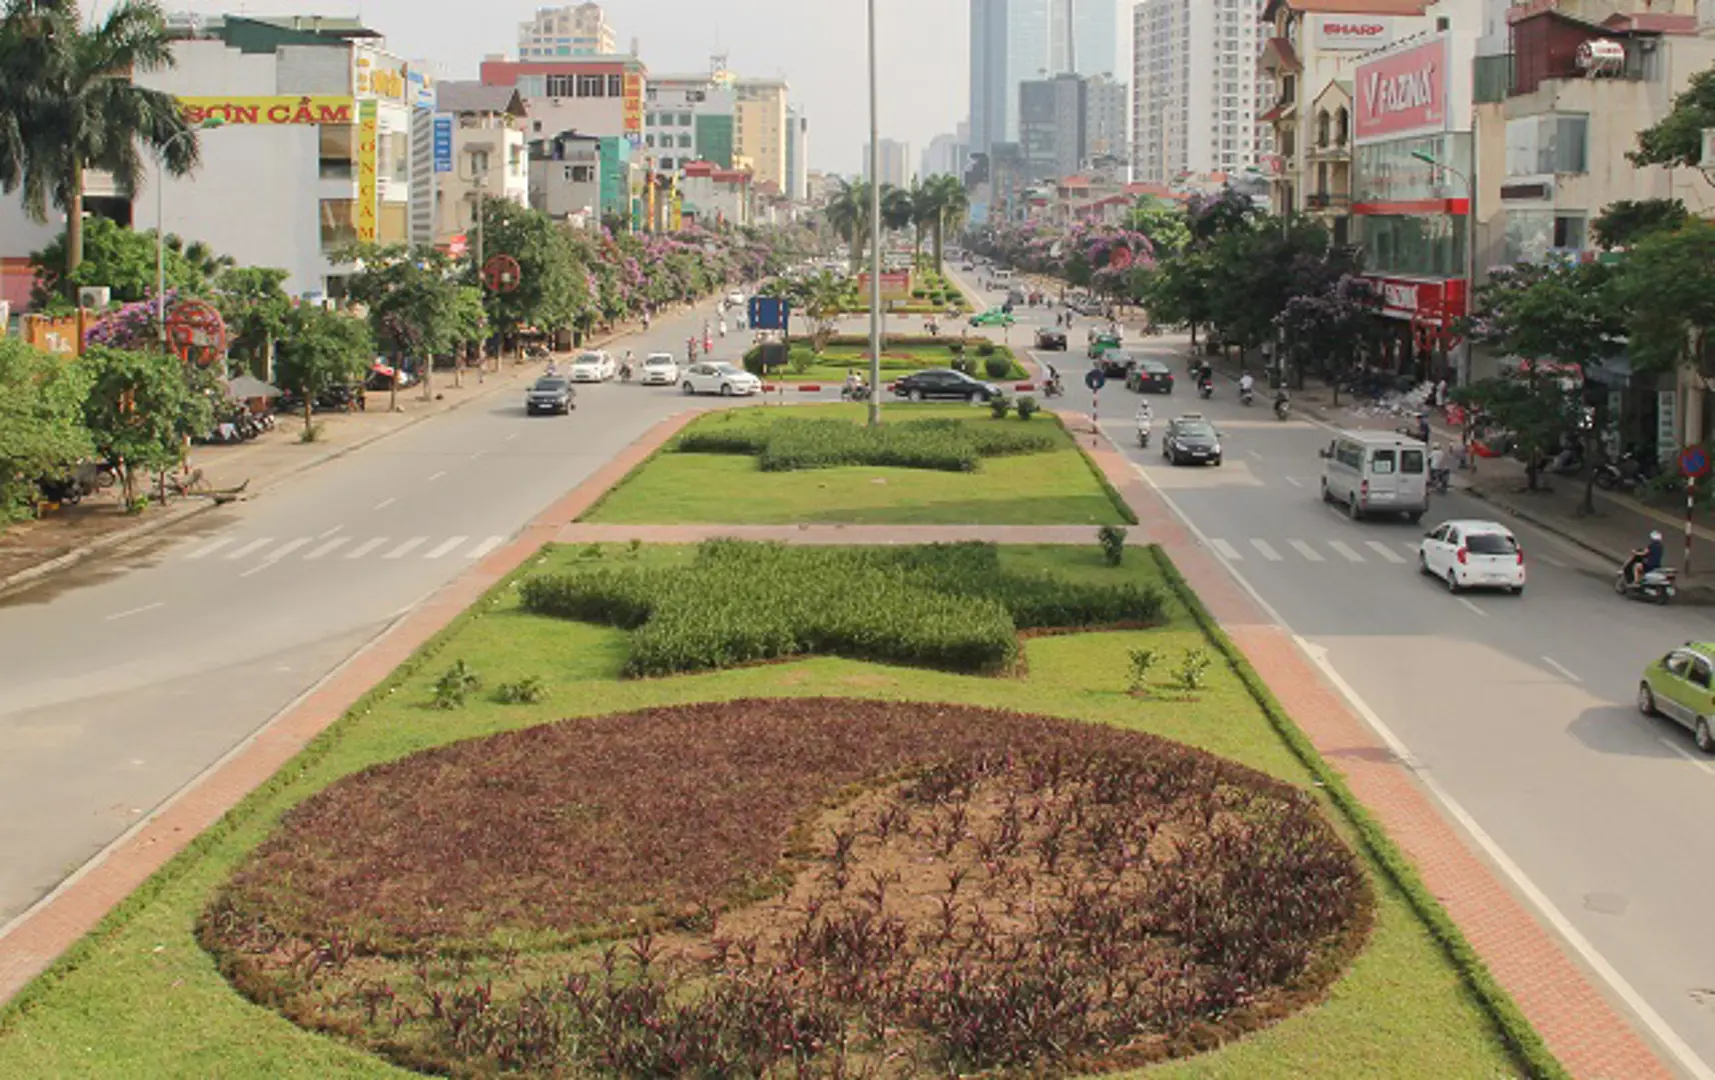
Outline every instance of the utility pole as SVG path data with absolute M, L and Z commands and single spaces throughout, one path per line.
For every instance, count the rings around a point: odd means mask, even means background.
M 868 61 L 870 128 L 869 164 L 870 182 L 870 206 L 871 278 L 870 301 L 870 394 L 868 414 L 870 427 L 879 427 L 881 420 L 880 398 L 881 390 L 881 272 L 883 263 L 881 248 L 879 152 L 879 132 L 877 98 L 877 59 L 876 0 L 868 0 Z

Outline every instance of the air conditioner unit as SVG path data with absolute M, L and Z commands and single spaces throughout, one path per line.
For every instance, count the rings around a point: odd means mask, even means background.
M 109 305 L 111 297 L 111 291 L 109 287 L 82 287 L 79 291 L 79 307 L 93 309 L 104 309 Z

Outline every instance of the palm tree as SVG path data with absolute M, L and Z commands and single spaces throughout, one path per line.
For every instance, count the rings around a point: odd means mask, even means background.
M 851 270 L 855 274 L 861 265 L 864 248 L 869 234 L 871 189 L 868 181 L 839 178 L 839 187 L 824 211 L 834 231 L 849 245 Z
M 911 190 L 884 184 L 882 195 L 882 222 L 889 231 L 899 231 L 911 225 L 915 219 L 916 211 L 914 198 Z
M 937 273 L 943 272 L 944 235 L 947 230 L 962 227 L 969 209 L 969 200 L 963 184 L 957 177 L 949 174 L 940 174 L 929 179 L 925 185 L 927 201 L 935 208 L 931 222 L 934 259 Z
M 174 66 L 163 10 L 154 0 L 121 0 L 97 23 L 83 26 L 77 0 L 7 0 L 0 27 L 0 192 L 22 189 L 25 209 L 37 221 L 45 220 L 49 203 L 67 213 L 66 271 L 68 278 L 82 260 L 83 183 L 87 170 L 108 172 L 120 197 L 132 198 L 143 173 L 146 146 L 174 176 L 186 174 L 198 161 L 198 148 L 172 95 L 135 85 L 134 76 Z

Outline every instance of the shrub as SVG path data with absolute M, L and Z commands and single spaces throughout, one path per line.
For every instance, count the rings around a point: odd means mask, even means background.
M 815 358 L 813 354 L 802 352 L 789 352 L 788 363 L 793 373 L 801 376 L 808 372 L 815 362 Z
M 496 699 L 503 704 L 535 704 L 546 700 L 548 694 L 546 685 L 540 677 L 530 676 L 518 681 L 500 685 L 496 691 Z
M 976 359 L 960 354 L 954 358 L 951 366 L 956 370 L 968 375 L 975 375 L 977 368 Z
M 1105 561 L 1111 566 L 1118 566 L 1123 562 L 1127 534 L 1127 530 L 1122 527 L 1111 525 L 1104 525 L 1098 531 L 1098 542 L 1102 549 Z
M 1147 689 L 1147 681 L 1150 670 L 1159 660 L 1159 650 L 1151 648 L 1129 650 L 1130 676 L 1129 689 L 1134 693 Z
M 965 345 L 963 341 L 955 340 L 947 343 L 946 347 L 951 355 L 955 357 L 961 357 L 965 350 Z
M 990 340 L 985 338 L 979 340 L 976 347 L 976 352 L 979 357 L 989 357 L 995 354 L 996 350 L 995 344 Z
M 1041 408 L 1034 396 L 1025 395 L 1018 398 L 1015 408 L 1019 419 L 1027 421 Z
M 1005 419 L 1011 410 L 1012 404 L 1011 399 L 1002 392 L 990 398 L 988 404 L 991 416 L 995 419 Z
M 912 297 L 916 299 L 921 299 L 926 298 L 929 294 L 927 289 L 919 287 L 912 290 Z
M 956 419 L 924 419 L 907 421 L 874 429 L 842 420 L 804 420 L 787 418 L 765 423 L 701 423 L 683 434 L 673 446 L 674 452 L 757 455 L 761 471 L 773 472 L 853 466 L 912 468 L 964 472 L 977 470 L 981 458 L 1047 452 L 1057 445 L 1050 432 L 1001 431 Z
M 464 660 L 459 659 L 437 679 L 433 686 L 432 704 L 437 709 L 454 710 L 464 707 L 469 694 L 481 687 L 480 677 L 470 669 Z
M 984 370 L 990 379 L 1006 379 L 1012 372 L 1012 361 L 1008 356 L 990 353 L 984 361 Z
M 1206 649 L 1196 648 L 1187 652 L 1176 672 L 1177 682 L 1180 687 L 1187 692 L 1193 692 L 1204 687 L 1207 669 L 1212 663 Z

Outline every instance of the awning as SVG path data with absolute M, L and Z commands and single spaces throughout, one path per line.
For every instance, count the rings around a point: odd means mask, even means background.
M 274 398 L 280 396 L 281 391 L 272 385 L 248 375 L 242 375 L 228 381 L 227 391 L 228 397 L 235 400 L 247 400 L 257 398 Z

